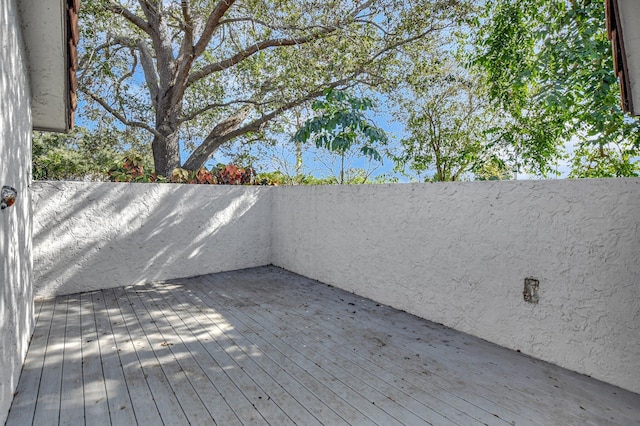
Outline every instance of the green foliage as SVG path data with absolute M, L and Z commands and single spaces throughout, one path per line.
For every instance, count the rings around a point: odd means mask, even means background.
M 255 179 L 256 184 L 261 185 L 277 186 L 290 185 L 319 185 L 336 184 L 337 180 L 333 177 L 325 178 L 319 178 L 309 174 L 299 174 L 292 177 L 288 176 L 280 171 L 275 171 L 273 172 L 263 172 L 258 174 Z
M 275 171 L 271 172 L 262 172 L 257 174 L 255 178 L 255 182 L 259 185 L 268 186 L 279 186 L 291 184 L 289 178 L 285 174 L 280 171 Z
M 622 151 L 637 155 L 640 138 L 640 126 L 637 120 L 631 119 L 621 111 L 619 86 L 613 70 L 611 49 L 606 35 L 604 2 L 597 0 L 576 0 L 571 2 L 551 0 L 488 0 L 483 18 L 476 21 L 475 55 L 472 63 L 485 73 L 490 95 L 498 108 L 506 113 L 504 121 L 493 129 L 493 135 L 498 144 L 511 148 L 511 154 L 519 167 L 545 175 L 552 172 L 552 166 L 562 155 L 562 146 L 572 138 L 577 138 L 584 144 L 575 152 L 578 157 L 585 156 L 585 161 L 608 162 L 610 157 L 597 155 L 602 148 L 612 143 L 623 147 Z M 574 166 L 581 164 L 582 160 L 575 158 Z M 624 167 L 620 172 L 631 171 Z
M 600 146 L 596 149 L 589 145 L 585 144 L 578 147 L 572 163 L 572 170 L 569 176 L 571 178 L 599 178 L 622 177 L 636 177 L 640 175 L 640 164 L 634 156 L 638 155 L 637 151 L 626 149 L 622 146 L 611 143 L 607 145 Z
M 120 156 L 118 135 L 109 135 L 93 134 L 80 127 L 76 127 L 71 133 L 67 134 L 40 132 L 34 132 L 32 142 L 32 175 L 34 180 L 107 180 L 109 169 L 114 160 Z
M 389 141 L 384 131 L 376 126 L 366 117 L 365 112 L 373 108 L 373 101 L 368 98 L 358 98 L 346 92 L 327 88 L 324 93 L 324 100 L 320 99 L 313 102 L 312 108 L 316 116 L 306 121 L 293 137 L 293 141 L 299 143 L 306 143 L 311 140 L 315 142 L 316 147 L 323 148 L 342 154 L 346 152 L 356 145 L 360 144 L 360 151 L 363 155 L 382 162 L 382 157 L 375 147 L 377 145 L 386 145 Z
M 457 181 L 480 164 L 497 155 L 496 149 L 485 134 L 496 119 L 488 106 L 486 96 L 481 83 L 458 65 L 455 56 L 442 56 L 436 61 L 431 61 L 430 69 L 426 72 L 417 64 L 414 73 L 407 80 L 406 89 L 394 96 L 400 107 L 396 116 L 399 120 L 404 121 L 408 135 L 400 141 L 400 151 L 394 155 L 396 169 L 412 177 L 416 175 L 420 180 L 441 181 Z M 422 56 L 417 56 L 413 59 L 419 63 L 425 60 Z
M 511 168 L 503 160 L 493 157 L 482 163 L 477 165 L 473 170 L 475 180 L 482 181 L 509 180 L 513 179 L 514 176 Z
M 81 12 L 82 49 L 80 56 L 79 88 L 90 120 L 99 123 L 107 117 L 117 119 L 127 127 L 140 129 L 152 143 L 156 170 L 168 177 L 176 166 L 196 171 L 222 146 L 239 141 L 259 143 L 266 132 L 281 126 L 288 111 L 308 104 L 327 88 L 346 89 L 354 87 L 377 88 L 401 79 L 404 72 L 402 62 L 403 48 L 426 39 L 436 44 L 438 36 L 449 29 L 465 10 L 469 0 L 382 0 L 362 1 L 340 0 L 323 1 L 309 0 L 257 1 L 193 0 L 156 2 L 119 0 L 84 0 Z M 326 144 L 336 149 L 344 149 L 349 143 L 342 134 Z M 381 137 L 373 125 L 359 129 L 369 141 Z M 361 147 L 364 154 L 375 158 L 380 155 L 374 147 L 366 144 Z M 343 122 L 358 123 L 357 107 L 352 117 L 342 116 Z M 179 157 L 184 151 L 190 154 L 186 160 Z
M 177 168 L 173 170 L 172 175 L 169 180 L 169 182 L 174 183 L 199 184 L 216 184 L 217 182 L 215 176 L 209 171 L 204 168 L 201 168 L 195 171 L 186 170 L 181 168 Z
M 270 185 L 274 186 L 291 185 L 331 185 L 340 184 L 339 180 L 333 176 L 319 178 L 309 174 L 300 174 L 290 177 L 279 171 L 273 172 L 264 172 L 257 175 L 255 181 L 259 185 Z M 360 184 L 387 183 L 398 182 L 397 178 L 381 175 L 371 179 L 369 172 L 362 169 L 355 168 L 346 170 L 344 184 Z
M 110 169 L 108 173 L 110 180 L 114 182 L 131 182 L 146 183 L 163 182 L 167 180 L 163 177 L 157 175 L 153 170 L 153 164 L 150 160 L 135 152 L 130 152 L 121 159 L 115 162 Z
M 236 166 L 232 164 L 224 165 L 219 164 L 212 172 L 213 172 L 217 184 L 236 185 L 249 185 L 254 183 L 253 179 L 255 175 L 255 171 L 251 167 L 245 168 Z

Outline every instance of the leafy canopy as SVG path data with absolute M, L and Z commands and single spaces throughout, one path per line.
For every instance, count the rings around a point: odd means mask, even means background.
M 486 135 L 487 130 L 495 121 L 495 115 L 489 106 L 484 88 L 481 81 L 459 65 L 459 61 L 453 53 L 439 55 L 437 58 L 426 58 L 422 52 L 416 52 L 414 70 L 406 81 L 403 87 L 393 98 L 399 106 L 395 115 L 398 119 L 404 122 L 407 136 L 401 139 L 399 149 L 394 158 L 396 169 L 412 177 L 414 173 L 422 180 L 447 181 L 457 181 L 497 154 L 496 150 Z M 430 70 L 425 74 L 421 63 L 429 63 Z
M 473 64 L 485 73 L 485 81 L 495 105 L 505 113 L 504 122 L 493 130 L 494 137 L 505 145 L 513 147 L 513 154 L 523 167 L 544 175 L 552 171 L 552 166 L 562 155 L 562 146 L 571 140 L 578 141 L 581 145 L 575 154 L 589 156 L 607 163 L 613 160 L 622 162 L 621 169 L 628 169 L 628 162 L 633 156 L 618 156 L 616 160 L 610 157 L 611 150 L 606 149 L 610 144 L 622 146 L 622 152 L 636 152 L 640 146 L 640 124 L 623 113 L 620 106 L 620 91 L 613 69 L 610 45 L 606 35 L 604 4 L 601 0 L 488 0 L 483 17 L 475 20 Z M 585 164 L 578 159 L 573 167 Z
M 360 151 L 363 155 L 382 162 L 382 156 L 375 147 L 379 145 L 385 145 L 389 142 L 385 132 L 376 126 L 366 117 L 365 112 L 373 108 L 373 101 L 369 98 L 358 98 L 344 91 L 328 89 L 324 93 L 324 99 L 319 99 L 313 102 L 312 108 L 316 116 L 306 121 L 293 137 L 293 142 L 304 143 L 313 140 L 318 148 L 324 148 L 342 154 L 350 150 L 353 146 L 360 145 Z
M 81 11 L 83 48 L 80 61 L 79 86 L 84 100 L 90 104 L 91 118 L 101 120 L 99 111 L 106 112 L 128 127 L 144 129 L 152 145 L 156 171 L 168 177 L 176 166 L 196 171 L 222 146 L 239 140 L 258 141 L 267 130 L 295 108 L 302 106 L 321 96 L 327 88 L 346 89 L 356 86 L 378 87 L 403 74 L 402 56 L 404 47 L 425 39 L 436 40 L 440 33 L 453 25 L 466 10 L 469 0 L 285 0 L 276 2 L 260 0 L 86 0 Z M 182 151 L 189 153 L 186 160 L 181 158 Z
M 73 131 L 67 134 L 40 132 L 34 132 L 32 140 L 32 175 L 34 180 L 95 180 L 100 181 L 108 179 L 108 172 L 113 163 L 122 156 L 125 148 L 121 143 L 126 140 L 131 140 L 125 132 L 101 133 L 99 129 L 90 130 L 76 126 Z M 127 147 L 133 149 L 135 143 Z

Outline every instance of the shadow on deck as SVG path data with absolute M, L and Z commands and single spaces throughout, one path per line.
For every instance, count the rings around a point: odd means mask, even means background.
M 551 425 L 640 424 L 640 395 L 614 387 L 326 285 L 272 266 L 59 297 L 36 303 L 37 324 L 6 425 L 49 424 L 179 425 L 183 424 L 362 425 L 428 424 Z

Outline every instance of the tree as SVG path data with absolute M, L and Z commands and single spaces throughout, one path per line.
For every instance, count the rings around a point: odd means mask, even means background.
M 369 98 L 358 98 L 346 92 L 327 88 L 324 93 L 324 100 L 317 100 L 311 105 L 316 116 L 308 120 L 304 124 L 295 134 L 292 139 L 295 143 L 303 144 L 313 140 L 317 148 L 324 148 L 339 155 L 341 159 L 341 165 L 338 183 L 343 184 L 345 175 L 344 160 L 347 153 L 358 146 L 361 154 L 378 161 L 382 161 L 382 157 L 375 145 L 387 145 L 388 139 L 384 131 L 376 126 L 366 117 L 365 112 L 373 108 L 373 101 Z
M 488 106 L 487 99 L 478 80 L 458 65 L 458 61 L 454 55 L 445 56 L 441 55 L 428 62 L 431 69 L 426 73 L 420 64 L 427 62 L 420 52 L 414 59 L 416 66 L 413 73 L 407 78 L 405 88 L 396 98 L 399 106 L 396 116 L 405 123 L 408 136 L 400 141 L 400 151 L 394 158 L 398 170 L 409 170 L 417 174 L 420 179 L 439 181 L 457 181 L 466 173 L 470 172 L 497 155 L 496 151 L 486 136 L 487 129 L 496 121 Z
M 578 151 L 574 157 L 572 163 L 572 170 L 568 177 L 575 178 L 598 178 L 621 177 L 637 177 L 640 173 L 640 162 L 633 158 L 637 154 L 637 150 L 628 148 L 614 143 L 599 146 L 595 149 L 588 145 L 582 145 L 577 148 Z
M 177 167 L 194 170 L 202 166 L 221 145 L 240 138 L 254 139 L 284 113 L 322 95 L 326 89 L 379 84 L 387 73 L 397 71 L 402 47 L 426 38 L 435 38 L 443 30 L 453 25 L 466 6 L 466 0 L 286 0 L 276 3 L 264 0 L 118 0 L 88 0 L 83 5 L 82 26 L 84 47 L 80 62 L 79 88 L 86 101 L 102 108 L 126 126 L 143 129 L 150 135 L 155 167 L 158 173 L 167 176 Z M 186 161 L 181 162 L 181 148 L 191 152 Z
M 495 138 L 506 146 L 512 146 L 514 155 L 521 165 L 544 175 L 552 171 L 552 166 L 562 154 L 562 145 L 574 137 L 582 143 L 576 154 L 597 162 L 601 160 L 607 162 L 610 157 L 596 155 L 612 144 L 621 147 L 622 152 L 631 153 L 630 158 L 636 157 L 640 143 L 640 124 L 623 113 L 620 106 L 620 90 L 613 70 L 611 48 L 606 36 L 604 2 L 597 0 L 576 0 L 568 1 L 546 0 L 488 0 L 484 17 L 475 21 L 476 32 L 473 62 L 485 75 L 485 81 L 496 108 L 504 111 L 506 119 L 494 132 Z M 574 166 L 585 163 L 578 158 L 574 162 Z
M 474 176 L 474 180 L 482 181 L 510 180 L 514 178 L 512 168 L 507 165 L 504 161 L 497 157 L 493 157 L 474 168 L 473 172 Z
M 34 180 L 108 180 L 108 172 L 112 165 L 123 156 L 123 140 L 128 142 L 127 148 L 134 150 L 137 146 L 132 135 L 125 132 L 104 133 L 97 129 L 90 131 L 84 128 L 76 126 L 72 132 L 67 134 L 40 132 L 34 132 L 32 148 L 32 174 Z

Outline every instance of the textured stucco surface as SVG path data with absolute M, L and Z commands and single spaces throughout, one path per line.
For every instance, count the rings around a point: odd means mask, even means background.
M 277 188 L 274 194 L 272 264 L 353 292 L 496 343 L 640 393 L 640 179 L 591 180 L 444 183 L 426 184 Z M 522 292 L 526 276 L 540 280 L 540 302 L 536 305 L 524 302 Z
M 271 201 L 269 188 L 197 185 L 61 182 L 33 182 L 34 232 L 34 292 L 36 297 L 73 293 L 158 280 L 190 276 L 270 264 L 270 245 Z
M 0 185 L 10 185 L 18 190 L 16 205 L 0 211 L 0 276 L 2 280 L 0 284 L 0 424 L 4 424 L 15 390 L 33 327 L 33 310 L 31 242 L 31 207 L 28 189 L 31 172 L 31 113 L 29 101 L 30 97 L 18 9 L 15 0 L 2 0 L 0 4 Z
M 608 180 L 578 180 L 259 188 L 197 185 L 38 182 L 33 185 L 34 225 L 34 288 L 37 296 L 72 293 L 128 284 L 272 264 L 364 296 L 544 360 L 640 393 L 640 179 L 612 179 Z M 523 301 L 524 278 L 536 278 L 540 283 L 538 305 Z

